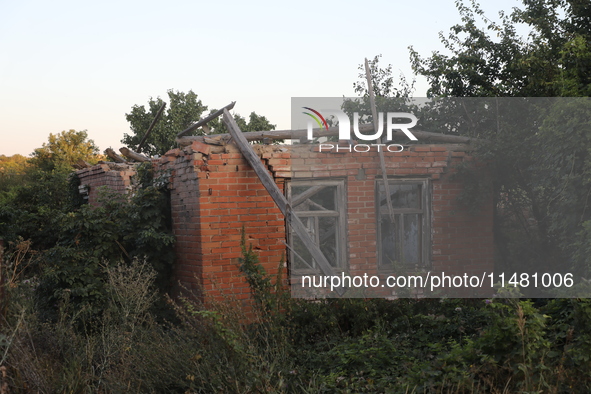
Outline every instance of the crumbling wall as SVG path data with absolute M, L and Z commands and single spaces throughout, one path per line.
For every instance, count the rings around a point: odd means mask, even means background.
M 389 179 L 428 179 L 431 186 L 429 198 L 430 232 L 430 271 L 459 275 L 494 271 L 493 205 L 491 194 L 480 202 L 480 206 L 468 207 L 461 204 L 458 199 L 464 188 L 463 178 L 455 176 L 457 164 L 469 162 L 474 165 L 480 176 L 486 179 L 487 173 L 482 163 L 477 164 L 469 153 L 470 147 L 464 144 L 422 144 L 408 146 L 401 152 L 384 152 L 386 171 Z M 319 178 L 344 178 L 346 182 L 347 226 L 348 238 L 347 246 L 349 275 L 375 275 L 384 278 L 393 273 L 378 269 L 377 239 L 378 235 L 378 221 L 376 209 L 376 182 L 381 182 L 382 174 L 378 152 L 350 152 L 345 149 L 323 153 L 317 147 L 313 149 L 306 148 L 294 154 L 291 163 L 292 179 Z M 466 289 L 462 296 L 472 296 L 471 289 Z
M 248 246 L 254 249 L 267 273 L 275 276 L 285 252 L 285 223 L 282 215 L 252 169 L 234 146 L 218 147 L 196 142 L 189 146 L 169 151 L 157 164 L 158 168 L 171 170 L 171 196 L 173 227 L 176 240 L 175 280 L 195 293 L 207 295 L 206 299 L 221 301 L 228 295 L 240 300 L 250 299 L 250 289 L 239 267 L 238 259 L 242 256 L 241 239 L 243 229 Z M 267 165 L 287 162 L 284 147 L 266 147 L 263 162 Z M 283 189 L 284 178 L 276 178 L 278 186 Z
M 153 162 L 155 170 L 170 174 L 172 217 L 176 256 L 174 271 L 175 292 L 179 294 L 185 289 L 202 296 L 205 301 L 222 300 L 226 294 L 249 304 L 250 290 L 239 267 L 241 233 L 244 228 L 248 245 L 253 247 L 267 273 L 275 275 L 288 254 L 285 246 L 286 230 L 284 218 L 253 170 L 234 145 L 216 146 L 195 141 L 182 149 L 174 149 Z M 401 152 L 385 152 L 387 173 L 390 178 L 420 177 L 430 180 L 430 222 L 431 239 L 430 258 L 432 271 L 451 273 L 493 271 L 493 212 L 492 199 L 483 200 L 481 206 L 471 212 L 457 200 L 463 188 L 462 180 L 453 176 L 455 164 L 473 160 L 466 145 L 414 145 Z M 278 187 L 283 190 L 290 179 L 338 177 L 345 180 L 347 204 L 347 256 L 350 273 L 384 274 L 377 271 L 377 220 L 375 204 L 376 182 L 382 179 L 378 154 L 318 152 L 310 145 L 310 152 L 291 157 L 289 146 L 273 145 L 253 145 L 265 167 L 270 171 Z M 90 186 L 89 201 L 96 204 L 98 186 L 106 186 L 122 192 L 128 189 L 133 169 L 101 165 L 78 171 L 82 184 Z
M 132 164 L 102 163 L 94 166 L 78 170 L 76 174 L 80 180 L 81 187 L 80 191 L 83 195 L 87 196 L 90 204 L 95 205 L 99 204 L 100 192 L 101 188 L 121 193 L 125 193 L 130 189 L 133 175 L 135 175 L 135 166 Z

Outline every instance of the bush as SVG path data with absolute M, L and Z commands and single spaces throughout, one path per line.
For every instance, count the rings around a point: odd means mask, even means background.
M 22 270 L 28 260 L 26 242 L 13 246 L 3 273 L 14 272 L 5 289 L 9 295 L 4 324 L 0 330 L 0 386 L 12 392 L 144 392 L 148 393 L 273 392 L 299 393 L 368 392 L 416 393 L 588 392 L 591 387 L 591 337 L 588 328 L 591 323 L 591 301 L 570 299 L 542 300 L 496 299 L 402 299 L 393 301 L 353 299 L 301 300 L 287 298 L 281 290 L 282 277 L 268 277 L 252 250 L 243 248 L 242 269 L 251 286 L 255 309 L 248 312 L 230 295 L 206 308 L 194 297 L 167 302 L 174 312 L 174 319 L 168 322 L 154 312 L 154 304 L 163 299 L 157 285 L 158 274 L 151 262 L 137 258 L 103 263 L 101 318 L 88 313 L 94 305 L 76 303 L 74 290 L 64 289 L 56 302 L 54 320 L 46 320 L 34 296 L 40 283 Z

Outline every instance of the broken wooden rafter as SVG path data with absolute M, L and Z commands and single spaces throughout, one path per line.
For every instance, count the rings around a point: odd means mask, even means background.
M 182 137 L 191 132 L 205 125 L 209 122 L 215 119 L 223 114 L 224 110 L 230 110 L 234 108 L 235 102 L 231 102 L 231 103 L 202 119 L 198 121 L 184 130 L 177 134 L 177 140 Z
M 305 138 L 309 130 L 306 129 L 299 129 L 297 130 L 276 130 L 248 132 L 241 133 L 248 141 L 258 141 L 267 138 L 271 140 L 298 139 Z M 477 141 L 477 139 L 468 137 L 421 131 L 412 129 L 412 132 L 421 142 L 430 141 L 441 143 L 455 143 L 464 144 Z M 188 146 L 194 141 L 207 142 L 207 139 L 214 139 L 217 144 L 225 144 L 231 138 L 231 134 L 215 134 L 206 136 L 191 136 L 177 137 L 177 141 L 181 147 Z M 339 133 L 339 127 L 330 127 L 328 130 L 324 129 L 314 129 L 314 135 L 320 137 L 337 136 Z M 363 133 L 373 131 L 374 129 L 373 124 L 364 124 L 359 126 L 359 131 Z M 393 137 L 406 137 L 402 131 L 397 130 L 393 132 Z
M 131 150 L 125 147 L 121 147 L 123 148 L 120 148 L 120 152 L 126 157 L 139 162 L 145 162 L 150 161 L 152 160 L 148 157 L 139 153 L 131 151 Z
M 120 163 L 127 163 L 127 160 L 126 160 L 121 156 L 116 153 L 112 148 L 107 148 L 104 152 L 105 154 L 115 162 Z
M 272 198 L 286 219 L 288 223 L 302 241 L 309 249 L 311 255 L 318 265 L 324 276 L 334 276 L 335 272 L 318 245 L 313 241 L 301 220 L 293 211 L 286 198 L 274 181 L 267 169 L 263 165 L 260 158 L 254 151 L 252 147 L 244 136 L 234 119 L 227 109 L 223 109 L 223 121 L 242 154 L 253 169 Z M 347 290 L 343 286 L 335 289 L 338 294 L 342 296 Z
M 155 117 L 147 130 L 139 144 L 137 149 L 138 153 L 141 152 L 143 145 L 162 114 L 166 106 L 166 103 L 163 103 L 161 107 L 159 109 Z
M 90 167 L 92 165 L 82 159 L 78 159 L 73 165 L 74 168 L 78 169 L 82 169 Z
M 222 140 L 222 138 L 218 136 L 218 137 L 211 138 L 207 136 L 203 136 L 203 142 L 204 142 L 211 145 L 224 145 L 224 143 Z

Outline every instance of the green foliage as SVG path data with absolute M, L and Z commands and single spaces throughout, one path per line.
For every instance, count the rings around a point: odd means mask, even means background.
M 141 149 L 146 155 L 162 155 L 176 146 L 176 137 L 178 133 L 184 130 L 204 116 L 208 108 L 202 101 L 197 99 L 197 95 L 191 90 L 187 93 L 171 90 L 167 91 L 169 104 Z M 133 134 L 125 134 L 121 142 L 125 144 L 134 150 L 138 149 L 139 144 L 164 101 L 159 97 L 156 99 L 150 98 L 147 110 L 145 106 L 134 105 L 131 110 L 126 116 Z M 242 131 L 253 131 L 272 130 L 276 127 L 264 117 L 252 112 L 247 121 L 237 113 L 234 117 Z M 215 119 L 207 125 L 216 133 L 227 133 L 226 129 L 220 119 Z M 211 109 L 210 114 L 216 111 Z M 197 133 L 203 132 L 199 129 Z
M 37 296 L 45 312 L 54 313 L 57 303 L 67 291 L 71 303 L 91 314 L 99 312 L 105 301 L 106 267 L 113 261 L 149 260 L 151 265 L 158 273 L 158 283 L 162 291 L 166 290 L 174 257 L 173 248 L 174 238 L 171 231 L 169 197 L 167 186 L 167 173 L 154 177 L 150 164 L 138 167 L 138 188 L 128 195 L 115 194 L 105 191 L 101 205 L 96 207 L 85 204 L 78 191 L 79 179 L 64 169 L 48 171 L 32 168 L 26 176 L 27 181 L 11 190 L 11 196 L 0 207 L 0 234 L 7 242 L 22 239 L 30 240 L 32 248 L 40 252 L 40 256 L 29 270 L 32 274 L 40 276 L 40 285 L 37 290 Z
M 399 82 L 397 86 L 392 75 L 392 65 L 390 64 L 384 68 L 380 67 L 379 62 L 382 56 L 381 54 L 374 57 L 374 59 L 368 61 L 374 94 L 378 98 L 408 98 L 413 96 L 415 80 L 409 83 L 401 73 Z M 362 97 L 369 97 L 365 68 L 365 64 L 362 64 L 357 67 L 360 72 L 358 76 L 359 80 L 353 84 L 353 88 L 358 95 Z
M 77 187 L 70 177 L 69 171 L 62 170 L 44 171 L 33 168 L 22 178 L 22 183 L 12 188 L 5 195 L 5 199 L 0 205 L 0 236 L 9 241 L 14 241 L 19 236 L 33 241 L 34 248 L 39 250 L 47 248 L 56 243 L 59 232 L 59 220 L 64 213 L 78 206 L 80 202 Z
M 568 269 L 576 269 L 578 273 L 587 277 L 591 272 L 590 267 L 585 257 L 580 255 L 579 248 L 588 248 L 587 243 L 591 243 L 590 238 L 583 236 L 584 224 L 591 219 L 591 209 L 589 209 L 591 189 L 591 137 L 588 132 L 591 125 L 591 101 L 587 98 L 564 98 L 550 109 L 538 131 L 537 147 L 540 155 L 532 172 L 533 184 L 545 209 L 542 213 L 546 218 L 549 232 L 563 249 L 568 251 L 572 264 Z
M 62 215 L 79 207 L 83 202 L 78 191 L 79 180 L 71 176 L 72 164 L 79 160 L 90 162 L 98 160 L 97 149 L 84 131 L 69 130 L 56 135 L 50 134 L 48 143 L 35 150 L 31 159 L 25 160 L 16 157 L 15 166 L 10 167 L 9 180 L 0 174 L 0 236 L 9 241 L 15 241 L 18 236 L 33 241 L 33 248 L 40 250 L 48 248 L 56 243 L 60 233 L 60 222 Z
M 430 96 L 450 96 L 454 97 L 483 96 L 547 97 L 558 96 L 588 96 L 591 88 L 591 78 L 587 71 L 591 65 L 590 33 L 588 27 L 590 23 L 589 2 L 574 0 L 524 0 L 524 9 L 515 8 L 510 14 L 500 13 L 500 23 L 492 22 L 474 0 L 467 5 L 462 1 L 455 2 L 463 22 L 452 27 L 448 37 L 440 36 L 442 42 L 450 55 L 434 52 L 429 58 L 423 58 L 411 48 L 411 60 L 415 72 L 426 77 L 431 85 L 429 92 Z M 531 28 L 528 39 L 519 36 L 516 27 L 519 23 Z
M 28 166 L 28 160 L 24 156 L 18 154 L 8 157 L 0 154 L 0 204 L 10 199 L 11 190 L 13 189 L 23 182 L 24 175 Z
M 241 239 L 242 256 L 239 260 L 240 268 L 240 272 L 244 273 L 251 289 L 255 301 L 262 312 L 266 314 L 272 312 L 276 312 L 281 306 L 282 283 L 281 270 L 281 265 L 283 265 L 283 260 L 280 264 L 279 274 L 274 285 L 266 273 L 265 269 L 259 264 L 258 256 L 252 251 L 252 245 L 247 246 L 245 232 L 243 227 Z
M 35 149 L 30 160 L 30 164 L 40 170 L 48 172 L 61 169 L 72 170 L 74 164 L 79 160 L 83 160 L 92 164 L 98 162 L 98 149 L 92 140 L 87 140 L 88 136 L 86 130 L 78 131 L 72 129 L 58 134 L 49 134 L 48 143 L 44 143 L 41 148 Z
M 56 243 L 60 231 L 59 222 L 63 214 L 80 206 L 82 202 L 77 188 L 79 183 L 75 177 L 71 177 L 72 165 L 78 160 L 93 161 L 97 159 L 97 149 L 84 131 L 69 130 L 56 135 L 50 134 L 48 143 L 35 150 L 31 159 L 27 160 L 16 157 L 14 166 L 8 166 L 10 179 L 4 182 L 5 178 L 0 174 L 0 236 L 9 241 L 14 241 L 18 236 L 32 240 L 35 249 L 45 249 Z
M 471 163 L 462 162 L 454 167 L 455 171 L 451 179 L 459 179 L 463 186 L 462 193 L 456 198 L 463 208 L 464 206 L 470 214 L 478 214 L 482 208 L 487 206 L 487 204 L 493 201 L 490 180 L 482 176 L 483 168 L 476 167 Z
M 411 61 L 415 72 L 426 77 L 430 85 L 428 95 L 435 97 L 491 97 L 482 101 L 438 100 L 439 104 L 419 113 L 423 129 L 482 138 L 478 153 L 480 159 L 489 165 L 492 180 L 495 211 L 495 236 L 502 268 L 533 267 L 549 270 L 573 269 L 584 275 L 588 274 L 588 264 L 579 251 L 585 245 L 583 225 L 589 218 L 588 152 L 591 146 L 588 137 L 589 99 L 555 101 L 541 97 L 566 96 L 589 96 L 591 89 L 591 62 L 590 3 L 585 1 L 565 0 L 524 0 L 522 9 L 515 8 L 509 13 L 500 13 L 500 22 L 490 21 L 475 1 L 456 1 L 462 22 L 452 27 L 448 36 L 439 35 L 447 53 L 435 52 L 424 58 L 411 48 Z M 530 28 L 528 38 L 518 35 L 517 25 Z M 483 101 L 487 102 L 486 110 L 479 108 Z M 517 97 L 540 97 L 525 100 Z M 500 100 L 495 97 L 513 97 Z M 556 261 L 564 262 L 558 268 Z M 423 124 L 432 125 L 432 130 Z
M 395 81 L 392 75 L 392 65 L 390 64 L 383 68 L 378 64 L 382 55 L 376 55 L 373 60 L 368 60 L 374 93 L 376 106 L 379 112 L 398 112 L 403 111 L 416 113 L 420 110 L 412 101 L 412 95 L 414 91 L 414 80 L 409 83 L 401 73 L 399 80 L 399 87 L 396 87 Z M 368 123 L 373 122 L 373 117 L 370 102 L 364 63 L 357 68 L 360 70 L 358 82 L 354 82 L 354 90 L 360 97 L 359 99 L 345 100 L 342 106 L 342 110 L 352 119 L 352 114 L 355 112 L 359 114 L 360 123 Z M 404 141 L 407 141 L 406 136 Z
M 191 90 L 186 93 L 171 89 L 167 91 L 169 102 L 165 110 L 142 148 L 142 152 L 148 155 L 162 155 L 175 146 L 176 135 L 181 131 L 200 119 L 202 114 L 207 110 L 207 106 L 203 105 L 196 94 Z M 164 100 L 159 97 L 155 99 L 150 98 L 147 109 L 144 105 L 134 105 L 130 112 L 126 114 L 126 118 L 130 125 L 132 134 L 125 134 L 121 142 L 133 150 L 137 150 L 140 142 L 156 115 Z
M 170 211 L 168 194 L 165 183 L 156 185 L 154 180 L 143 184 L 129 196 L 106 192 L 98 207 L 83 205 L 80 209 L 63 214 L 59 221 L 59 240 L 45 252 L 46 269 L 39 291 L 39 297 L 49 306 L 61 298 L 65 290 L 71 294 L 71 302 L 77 305 L 90 307 L 93 313 L 101 310 L 105 297 L 105 270 L 112 261 L 131 261 L 135 259 L 148 262 L 158 274 L 158 283 L 162 290 L 166 290 L 174 256 L 173 249 L 174 239 L 170 226 Z M 150 173 L 151 167 L 149 163 L 150 171 L 142 167 L 138 168 L 138 174 Z
M 0 174 L 4 175 L 13 174 L 23 174 L 27 166 L 27 158 L 19 154 L 14 154 L 16 155 L 10 156 L 0 155 Z
M 270 123 L 268 119 L 264 116 L 256 114 L 255 112 L 251 112 L 249 116 L 248 121 L 243 117 L 238 114 L 234 114 L 233 116 L 237 124 L 242 132 L 265 131 L 271 130 L 275 130 L 276 125 Z M 215 134 L 229 133 L 229 132 L 223 123 L 221 118 L 217 118 L 209 124 Z M 212 113 L 217 110 L 211 110 Z
M 273 311 L 276 318 L 270 319 L 264 307 L 247 316 L 239 301 L 226 294 L 225 300 L 204 308 L 195 298 L 185 299 L 176 308 L 176 324 L 158 322 L 151 307 L 157 298 L 155 279 L 157 275 L 149 263 L 136 259 L 131 262 L 112 262 L 104 267 L 104 293 L 102 318 L 84 330 L 78 323 L 84 313 L 75 302 L 73 292 L 64 292 L 57 302 L 56 318 L 51 322 L 42 321 L 32 297 L 38 282 L 16 278 L 7 289 L 10 293 L 5 322 L 0 330 L 0 354 L 5 354 L 0 363 L 7 368 L 5 381 L 12 392 L 125 392 L 131 389 L 138 392 L 276 392 L 295 393 L 344 392 L 394 393 L 425 392 L 474 393 L 509 392 L 588 392 L 591 388 L 591 337 L 588 328 L 591 323 L 591 300 L 561 299 L 537 302 L 515 299 L 470 300 L 450 299 L 401 299 L 393 301 L 371 299 L 283 300 L 280 293 L 267 291 L 272 280 L 260 267 L 251 251 L 245 248 L 248 270 L 252 271 L 250 283 L 267 294 L 267 302 L 286 302 L 283 308 Z

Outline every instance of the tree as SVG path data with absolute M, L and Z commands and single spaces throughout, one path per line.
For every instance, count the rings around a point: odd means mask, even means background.
M 81 197 L 78 191 L 78 178 L 70 176 L 73 169 L 72 165 L 80 159 L 92 163 L 96 162 L 100 158 L 97 148 L 92 140 L 88 140 L 86 131 L 69 130 L 56 134 L 50 134 L 47 142 L 33 152 L 32 156 L 18 174 L 17 182 L 0 182 L 0 235 L 8 240 L 15 240 L 18 235 L 31 240 L 35 248 L 39 247 L 43 248 L 55 242 L 59 232 L 59 219 L 63 213 L 75 206 L 79 205 Z
M 16 154 L 11 156 L 0 155 L 0 206 L 14 198 L 14 190 L 23 183 L 28 166 L 28 159 L 20 154 Z
M 27 165 L 27 158 L 19 154 L 16 154 L 12 156 L 0 155 L 0 176 L 5 175 L 12 175 L 23 174 Z
M 504 260 L 521 264 L 528 259 L 537 266 L 556 267 L 556 262 L 570 262 L 579 269 L 589 272 L 591 261 L 577 250 L 591 250 L 588 230 L 591 226 L 591 180 L 589 176 L 591 165 L 591 140 L 587 138 L 590 100 L 529 100 L 530 105 L 522 105 L 523 100 L 492 100 L 478 122 L 473 122 L 475 112 L 454 100 L 448 101 L 442 115 L 454 115 L 454 121 L 440 122 L 441 131 L 477 136 L 485 140 L 480 150 L 481 157 L 492 164 L 496 202 L 496 232 L 500 252 Z M 452 27 L 449 36 L 439 35 L 450 55 L 434 52 L 425 59 L 410 47 L 411 61 L 415 72 L 426 77 L 430 85 L 428 95 L 432 97 L 527 97 L 588 96 L 591 92 L 591 5 L 587 0 L 523 0 L 524 9 L 514 9 L 510 14 L 500 13 L 501 23 L 492 22 L 473 0 L 467 6 L 462 0 L 456 3 L 463 22 Z M 527 38 L 519 36 L 515 26 L 520 23 L 527 25 L 531 30 Z M 521 120 L 518 126 L 509 122 L 518 111 Z
M 409 83 L 404 75 L 400 74 L 398 88 L 395 82 L 392 73 L 392 65 L 390 64 L 384 68 L 380 68 L 379 61 L 382 56 L 381 54 L 374 57 L 374 59 L 368 61 L 375 96 L 385 98 L 408 98 L 413 96 L 415 80 Z M 369 97 L 369 93 L 367 87 L 365 64 L 361 64 L 357 67 L 360 72 L 358 76 L 359 81 L 354 83 L 353 86 L 356 93 L 363 97 Z
M 196 94 L 191 90 L 187 93 L 171 90 L 167 91 L 169 102 L 166 109 L 142 147 L 142 152 L 148 155 L 162 155 L 176 145 L 176 135 L 181 131 L 200 119 L 202 114 L 207 110 L 207 106 L 203 105 Z M 137 150 L 140 142 L 144 136 L 164 101 L 159 97 L 155 99 L 150 98 L 147 109 L 142 105 L 134 105 L 131 110 L 126 116 L 133 134 L 125 134 L 121 142 L 133 150 Z
M 150 155 L 163 155 L 169 150 L 176 146 L 176 138 L 177 134 L 202 118 L 208 107 L 198 100 L 196 94 L 191 90 L 187 93 L 172 90 L 168 90 L 169 103 L 166 110 L 154 127 L 141 149 L 143 153 Z M 125 134 L 121 142 L 125 144 L 133 150 L 137 150 L 141 141 L 164 101 L 159 97 L 155 100 L 151 98 L 148 104 L 148 110 L 143 106 L 134 105 L 130 113 L 126 114 L 126 118 L 129 123 L 133 134 Z M 252 112 L 248 121 L 236 113 L 234 117 L 242 131 L 253 131 L 272 130 L 276 127 L 264 117 Z M 225 127 L 219 118 L 208 124 L 213 133 L 227 133 Z M 215 109 L 208 112 L 214 113 Z
M 84 160 L 92 163 L 98 161 L 98 149 L 92 140 L 87 140 L 88 136 L 86 130 L 78 131 L 72 129 L 68 131 L 63 131 L 58 134 L 49 134 L 48 143 L 44 143 L 42 147 L 35 149 L 30 160 L 32 166 L 43 171 L 64 170 L 71 170 L 73 165 L 79 160 Z
M 375 98 L 375 102 L 378 112 L 410 112 L 417 113 L 418 107 L 413 104 L 412 97 L 414 90 L 415 79 L 410 84 L 403 74 L 400 74 L 398 84 L 396 84 L 392 72 L 392 65 L 390 64 L 383 68 L 379 64 L 382 55 L 377 55 L 372 60 L 368 60 L 369 69 Z M 360 97 L 355 99 L 345 99 L 341 109 L 348 114 L 350 120 L 355 112 L 360 116 L 360 122 L 367 123 L 373 122 L 373 118 L 366 78 L 365 64 L 360 64 L 358 70 L 360 71 L 358 76 L 359 80 L 353 84 L 354 89 Z M 329 123 L 334 119 L 328 119 Z
M 237 124 L 242 132 L 261 131 L 275 130 L 276 125 L 270 123 L 268 119 L 264 116 L 256 114 L 256 112 L 251 112 L 247 123 L 246 119 L 238 114 L 234 114 L 233 116 Z M 229 132 L 222 121 L 221 117 L 216 119 L 209 124 L 213 132 L 217 134 L 229 133 Z M 217 110 L 212 110 L 211 113 L 215 112 Z
M 440 34 L 441 41 L 451 55 L 434 52 L 427 58 L 423 58 L 411 47 L 411 61 L 415 72 L 426 77 L 431 85 L 428 96 L 452 96 L 456 97 L 479 96 L 549 97 L 562 96 L 589 96 L 591 91 L 591 4 L 586 0 L 523 0 L 524 10 L 515 9 L 510 14 L 500 13 L 501 23 L 496 23 L 487 18 L 477 4 L 472 0 L 468 7 L 461 1 L 456 2 L 463 23 L 453 26 L 448 37 Z M 516 24 L 526 24 L 531 30 L 528 39 L 518 36 Z M 485 27 L 480 27 L 477 18 L 481 19 Z

